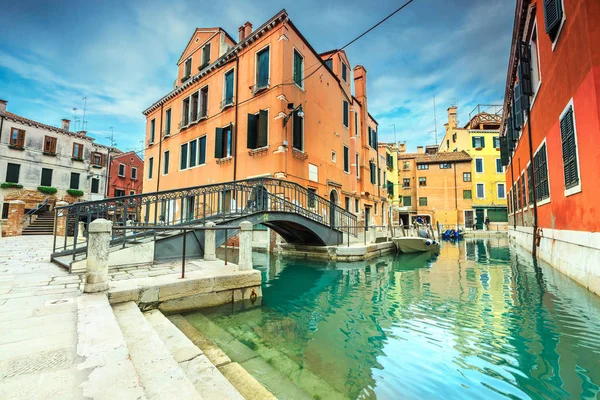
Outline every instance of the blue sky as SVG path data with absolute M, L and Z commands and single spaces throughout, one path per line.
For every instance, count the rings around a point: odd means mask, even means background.
M 293 1 L 228 1 L 225 8 L 222 3 L 203 0 L 139 1 L 39 1 L 22 0 L 3 3 L 0 30 L 0 98 L 8 100 L 8 111 L 52 125 L 59 125 L 62 118 L 72 118 L 74 106 L 80 118 L 83 110 L 83 96 L 87 97 L 87 131 L 101 143 L 108 144 L 109 127 L 113 127 L 118 147 L 124 150 L 143 149 L 145 121 L 142 111 L 171 89 L 177 73 L 176 62 L 196 27 L 221 26 L 237 39 L 237 28 L 248 19 L 256 28 L 282 8 L 286 8 L 292 20 L 318 52 L 339 48 L 399 6 L 404 1 Z M 418 145 L 434 143 L 433 94 L 437 95 L 437 132 L 443 134 L 447 106 L 458 104 L 459 123 L 467 122 L 469 113 L 476 104 L 502 104 L 515 4 L 514 0 L 416 0 L 409 6 L 346 50 L 352 65 L 361 64 L 367 69 L 369 110 L 379 123 L 380 141 L 393 141 L 395 123 L 397 141 L 406 141 L 410 151 Z

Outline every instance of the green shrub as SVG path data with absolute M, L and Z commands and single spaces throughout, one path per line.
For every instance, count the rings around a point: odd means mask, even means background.
M 44 186 L 40 186 L 36 189 L 44 194 L 53 195 L 57 192 L 57 189 L 53 187 Z
M 67 192 L 70 195 L 74 197 L 80 197 L 84 195 L 84 192 L 80 190 L 72 189 L 68 189 Z
M 5 182 L 0 185 L 1 188 L 15 188 L 19 189 L 23 188 L 23 185 L 17 183 L 9 182 Z

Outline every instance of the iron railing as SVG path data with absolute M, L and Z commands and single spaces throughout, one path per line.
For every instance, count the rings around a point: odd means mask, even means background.
M 47 197 L 33 209 L 31 209 L 24 214 L 23 223 L 25 223 L 28 218 L 31 224 L 31 217 L 35 214 L 36 214 L 42 209 L 47 206 L 49 201 L 49 197 Z
M 357 216 L 302 186 L 293 182 L 271 178 L 255 178 L 200 186 L 83 202 L 55 208 L 55 227 L 53 257 L 72 253 L 74 261 L 76 253 L 85 251 L 87 247 L 86 232 L 80 232 L 80 221 L 85 231 L 91 221 L 100 217 L 113 221 L 113 226 L 124 228 L 112 232 L 112 243 L 122 243 L 123 248 L 127 240 L 150 234 L 150 230 L 140 230 L 135 227 L 179 226 L 201 224 L 211 220 L 217 223 L 254 213 L 267 212 L 286 212 L 298 214 L 337 230 L 342 230 L 350 235 L 357 236 Z M 67 234 L 61 239 L 62 243 L 57 243 L 56 228 L 57 220 L 62 217 L 66 218 Z

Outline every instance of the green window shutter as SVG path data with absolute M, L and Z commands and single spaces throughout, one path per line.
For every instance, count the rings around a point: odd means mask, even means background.
M 199 165 L 205 164 L 206 162 L 206 136 L 204 136 L 199 139 Z
M 223 143 L 223 129 L 221 128 L 216 128 L 215 141 L 215 158 L 220 159 L 218 158 L 223 158 L 223 150 L 224 152 Z
M 349 149 L 346 147 L 343 148 L 344 152 L 344 170 L 345 172 L 349 172 L 350 168 L 349 167 Z
M 370 127 L 368 127 L 368 142 L 369 146 L 372 146 L 372 132 Z
M 257 139 L 258 119 L 258 115 L 254 114 L 248 114 L 247 137 L 247 149 L 257 149 Z
M 258 118 L 258 130 L 257 147 L 263 147 L 267 146 L 268 142 L 268 110 L 260 110 Z
M 502 136 L 501 136 L 499 141 L 500 143 L 500 150 L 501 162 L 503 166 L 507 166 L 509 162 L 508 141 L 508 139 L 506 135 Z
M 554 41 L 562 19 L 562 14 L 563 12 L 562 7 L 561 0 L 544 0 L 544 8 L 545 24 L 546 32 L 550 37 L 551 40 Z
M 293 148 L 303 151 L 303 118 L 299 117 L 297 110 L 293 115 Z
M 476 148 L 476 137 L 472 137 L 472 147 L 475 148 Z
M 189 166 L 192 167 L 196 166 L 197 160 L 197 141 L 195 140 L 189 143 L 190 149 L 189 147 L 190 155 Z
M 234 75 L 233 70 L 228 72 L 225 76 L 225 82 L 226 86 L 225 93 L 225 104 L 229 104 L 233 103 L 234 79 Z
M 268 85 L 269 73 L 269 47 L 259 53 L 258 58 L 257 84 L 259 88 L 265 87 Z
M 343 103 L 343 122 L 344 126 L 348 127 L 349 125 L 349 106 L 348 102 L 344 100 Z
M 183 170 L 187 168 L 188 150 L 188 143 L 181 145 L 180 158 L 180 169 Z
M 481 143 L 481 147 L 484 148 L 485 148 L 485 137 L 483 136 L 480 137 Z
M 577 159 L 577 152 L 575 138 L 573 114 L 573 110 L 571 107 L 560 121 L 562 148 L 562 153 L 564 172 L 565 188 L 568 189 L 576 186 L 579 182 Z
M 300 54 L 295 50 L 294 51 L 294 81 L 298 86 L 302 87 L 303 85 L 302 78 L 303 60 Z

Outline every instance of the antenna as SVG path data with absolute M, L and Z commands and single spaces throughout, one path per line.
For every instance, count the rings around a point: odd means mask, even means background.
M 82 99 L 84 100 L 84 105 L 82 121 L 81 126 L 81 130 L 85 130 L 85 125 L 87 122 L 85 119 L 86 110 L 87 102 L 87 98 L 85 95 Z
M 434 122 L 435 128 L 434 126 L 435 138 L 435 144 L 437 147 L 437 124 L 436 111 L 435 94 L 433 96 L 434 118 Z

